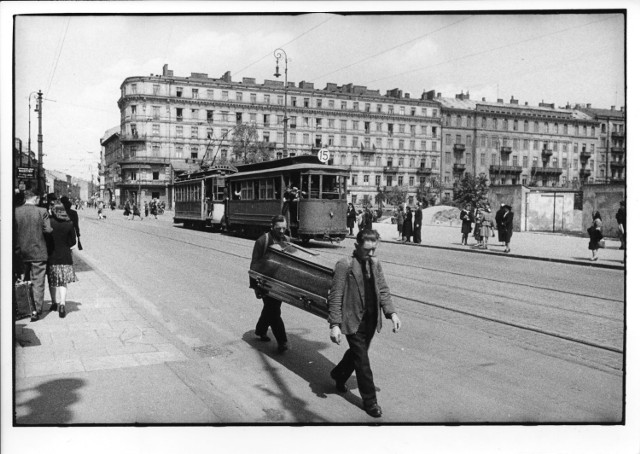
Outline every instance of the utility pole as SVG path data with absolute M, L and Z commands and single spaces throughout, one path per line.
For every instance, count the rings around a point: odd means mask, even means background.
M 283 49 L 279 48 L 274 51 L 274 55 L 276 59 L 276 71 L 274 75 L 277 79 L 280 77 L 279 66 L 279 59 L 284 58 L 285 67 L 284 96 L 284 116 L 283 121 L 284 125 L 283 152 L 284 157 L 288 157 L 287 144 L 288 125 L 287 108 L 288 72 L 288 58 L 286 53 Z
M 42 166 L 43 153 L 42 144 L 43 146 L 42 123 L 42 93 L 40 89 L 38 92 L 38 151 L 37 181 L 37 190 L 39 194 L 42 194 L 43 189 L 42 181 L 42 177 L 43 165 Z

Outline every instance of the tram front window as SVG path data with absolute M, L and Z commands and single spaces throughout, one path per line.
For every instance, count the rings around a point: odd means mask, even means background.
M 310 196 L 308 196 L 312 199 L 319 199 L 320 197 L 320 175 L 311 175 Z
M 322 193 L 321 198 L 326 199 L 340 199 L 339 177 L 334 175 L 322 175 Z

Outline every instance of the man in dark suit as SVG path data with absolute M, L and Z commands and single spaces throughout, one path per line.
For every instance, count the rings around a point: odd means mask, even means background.
M 422 204 L 418 201 L 414 217 L 414 243 L 421 244 L 421 230 L 423 214 L 422 211 Z
M 363 402 L 364 409 L 371 417 L 380 417 L 383 413 L 378 403 L 368 353 L 369 347 L 376 330 L 380 331 L 382 327 L 382 313 L 387 318 L 392 320 L 394 333 L 400 329 L 401 323 L 391 301 L 390 292 L 385 280 L 380 263 L 374 255 L 379 239 L 378 233 L 373 230 L 363 230 L 357 233 L 354 256 L 344 258 L 336 263 L 329 299 L 329 310 L 330 338 L 335 343 L 340 344 L 343 333 L 346 337 L 349 347 L 342 359 L 330 374 L 335 381 L 336 389 L 340 392 L 347 392 L 346 382 L 355 370 L 358 386 Z
M 287 337 L 285 327 L 281 315 L 281 306 L 282 302 L 268 296 L 264 296 L 260 294 L 260 290 L 252 278 L 250 282 L 250 287 L 255 289 L 257 298 L 262 298 L 263 302 L 263 308 L 255 329 L 255 334 L 263 341 L 271 341 L 267 334 L 268 327 L 270 327 L 278 344 L 278 353 L 284 353 L 288 348 Z M 264 234 L 256 240 L 252 255 L 251 268 L 266 254 L 269 246 L 276 243 L 283 246 L 290 242 L 289 238 L 285 234 L 287 227 L 287 223 L 284 215 L 277 215 L 273 217 L 271 222 L 272 226 L 270 231 Z
M 19 273 L 26 280 L 33 281 L 33 296 L 35 307 L 31 317 L 31 321 L 37 321 L 43 310 L 45 287 L 45 278 L 47 266 L 48 254 L 45 234 L 50 234 L 52 230 L 47 209 L 38 206 L 38 195 L 27 189 L 24 193 L 25 203 L 15 209 L 14 227 L 15 243 L 15 254 L 21 261 L 23 265 Z
M 503 236 L 505 244 L 505 251 L 503 252 L 510 253 L 510 244 L 513 231 L 513 219 L 514 215 L 512 209 L 512 207 L 508 205 L 504 205 L 503 207 L 504 214 L 502 220 Z

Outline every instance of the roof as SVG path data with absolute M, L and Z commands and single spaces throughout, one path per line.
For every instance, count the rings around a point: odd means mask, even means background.
M 579 120 L 588 120 L 592 118 L 589 115 L 579 110 L 562 108 L 554 108 L 545 106 L 541 106 L 517 104 L 513 104 L 509 102 L 505 102 L 501 103 L 497 102 L 479 101 L 469 99 L 447 98 L 440 97 L 435 99 L 438 102 L 445 108 L 475 111 L 483 107 L 509 110 L 532 111 L 543 114 L 558 114 Z
M 267 169 L 248 171 L 239 171 L 239 173 L 227 175 L 227 179 L 240 179 L 248 177 L 276 174 L 282 172 L 293 172 L 297 171 L 301 172 L 306 171 L 312 171 L 315 173 L 340 174 L 348 174 L 349 170 L 347 167 L 339 166 L 332 166 L 321 164 L 294 164 L 285 166 Z
M 624 121 L 626 118 L 626 113 L 625 111 L 609 109 L 595 108 L 577 108 L 582 112 L 593 117 L 597 118 L 602 117 L 615 118 L 621 120 L 619 121 Z

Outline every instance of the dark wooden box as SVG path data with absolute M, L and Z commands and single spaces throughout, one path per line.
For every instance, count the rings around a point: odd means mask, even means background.
M 334 263 L 322 257 L 317 253 L 293 244 L 283 248 L 275 244 L 270 246 L 266 254 L 250 269 L 249 274 L 252 281 L 252 287 L 258 289 L 261 294 L 267 295 L 326 319 L 328 315 L 328 304 L 327 300 L 331 286 L 333 273 Z

